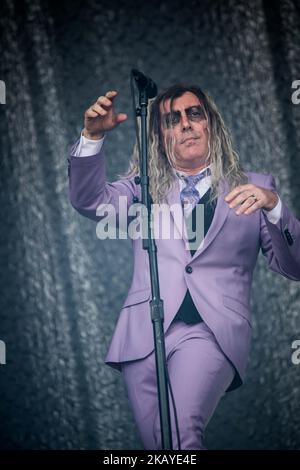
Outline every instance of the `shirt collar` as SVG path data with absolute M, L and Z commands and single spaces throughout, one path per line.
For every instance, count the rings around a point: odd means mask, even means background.
M 175 175 L 181 179 L 182 179 L 186 176 L 188 175 L 185 172 L 177 170 L 174 168 L 172 168 Z M 201 174 L 203 172 L 208 168 L 210 168 L 210 170 L 212 170 L 212 166 L 211 164 L 205 167 L 197 173 L 193 174 L 196 175 Z

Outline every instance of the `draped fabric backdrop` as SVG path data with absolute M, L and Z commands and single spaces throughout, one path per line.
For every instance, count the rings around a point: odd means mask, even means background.
M 0 339 L 6 343 L 6 365 L 0 365 L 0 448 L 45 449 L 142 449 L 120 374 L 104 364 L 104 359 L 132 273 L 132 254 L 130 240 L 99 240 L 96 235 L 96 224 L 75 212 L 68 201 L 67 157 L 69 146 L 80 136 L 84 111 L 102 94 L 111 89 L 118 89 L 117 110 L 131 114 L 129 75 L 131 67 L 138 68 L 158 82 L 159 89 L 179 81 L 199 84 L 213 96 L 233 134 L 235 146 L 246 169 L 261 172 L 271 172 L 276 178 L 281 196 L 299 219 L 300 215 L 300 106 L 292 103 L 292 82 L 300 78 L 300 1 L 210 1 L 160 1 L 62 0 L 58 2 L 35 0 L 2 0 L 0 18 L 1 51 L 0 77 L 6 84 L 6 104 L 0 104 L 1 180 L 1 252 Z M 209 449 L 300 449 L 300 366 L 292 363 L 292 342 L 300 338 L 300 285 L 266 269 L 266 259 L 260 254 L 254 277 L 252 296 L 253 342 L 246 383 L 243 387 L 225 396 L 207 429 L 206 444 Z M 106 138 L 108 178 L 111 182 L 126 169 L 134 141 L 133 118 L 128 119 Z

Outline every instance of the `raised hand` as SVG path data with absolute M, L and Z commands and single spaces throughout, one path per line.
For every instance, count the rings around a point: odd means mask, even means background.
M 84 126 L 83 135 L 88 138 L 94 140 L 101 139 L 106 131 L 109 131 L 115 128 L 119 124 L 127 119 L 127 114 L 121 113 L 114 113 L 113 102 L 118 93 L 117 91 L 108 91 L 104 96 L 100 96 L 94 104 L 88 108 L 84 115 Z

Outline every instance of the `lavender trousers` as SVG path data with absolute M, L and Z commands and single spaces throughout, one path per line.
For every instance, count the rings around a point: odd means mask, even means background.
M 181 450 L 205 450 L 203 442 L 204 431 L 217 405 L 234 378 L 235 370 L 220 348 L 212 332 L 204 322 L 193 324 L 187 324 L 182 321 L 174 321 L 165 333 L 165 346 L 168 370 L 176 407 L 181 446 Z M 126 362 L 122 362 L 122 373 L 129 401 L 137 428 L 145 449 L 153 450 L 162 448 L 155 362 L 155 351 L 144 358 Z M 173 410 L 170 391 L 169 393 L 173 449 L 179 449 L 178 444 Z

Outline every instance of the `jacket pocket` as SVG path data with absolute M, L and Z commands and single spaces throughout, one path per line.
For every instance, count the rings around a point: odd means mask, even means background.
M 148 288 L 142 289 L 137 291 L 129 292 L 126 299 L 123 304 L 122 308 L 138 304 L 146 301 L 149 300 L 151 293 L 151 288 L 147 287 Z
M 250 317 L 250 312 L 248 307 L 237 299 L 224 294 L 223 295 L 223 305 L 236 313 L 242 316 L 249 324 L 251 327 L 249 315 Z

